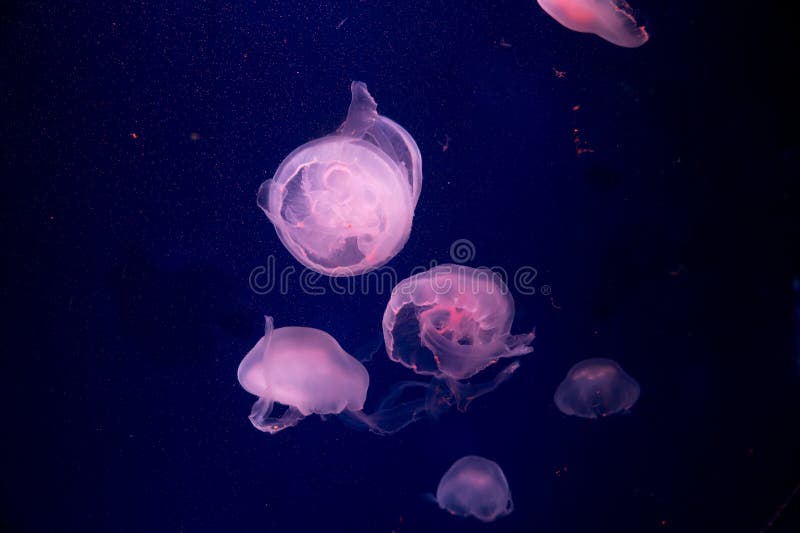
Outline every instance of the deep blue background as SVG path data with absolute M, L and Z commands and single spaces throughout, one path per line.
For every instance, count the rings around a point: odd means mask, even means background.
M 5 531 L 266 531 L 401 532 L 428 531 L 657 532 L 760 531 L 800 481 L 798 295 L 791 286 L 799 271 L 797 83 L 789 80 L 798 49 L 790 18 L 764 11 L 696 6 L 696 2 L 635 2 L 653 38 L 633 51 L 560 27 L 532 1 L 350 1 L 338 2 L 5 2 L 0 29 L 2 81 L 2 174 L 8 207 L 2 210 L 4 269 L 3 427 L 1 524 Z M 517 295 L 516 332 L 537 328 L 535 348 L 511 381 L 470 408 L 383 438 L 314 417 L 275 437 L 258 433 L 245 418 L 254 399 L 238 386 L 235 367 L 263 331 L 262 314 L 273 314 L 277 324 L 324 328 L 357 356 L 376 340 L 387 296 L 257 295 L 248 288 L 248 274 L 274 254 L 279 267 L 296 265 L 255 203 L 256 188 L 296 146 L 334 130 L 345 117 L 351 79 L 367 82 L 382 112 L 412 132 L 423 154 L 424 184 L 409 243 L 390 265 L 402 274 L 433 261 L 445 262 L 454 239 L 471 239 L 478 251 L 472 266 L 535 267 L 553 297 Z M 631 414 L 593 423 L 564 416 L 554 407 L 551 394 L 569 367 L 581 358 L 613 356 L 642 384 L 642 397 Z M 510 516 L 489 525 L 451 517 L 423 499 L 454 460 L 469 453 L 496 459 L 509 479 L 516 508 Z M 376 392 L 408 376 L 379 353 L 369 367 Z M 793 531 L 800 516 L 796 499 L 769 531 Z M 576 156 L 573 128 L 595 153 Z

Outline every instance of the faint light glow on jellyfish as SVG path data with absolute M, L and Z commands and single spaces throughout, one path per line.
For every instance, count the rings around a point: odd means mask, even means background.
M 284 159 L 273 178 L 264 182 L 258 191 L 258 204 L 273 224 L 279 237 L 289 252 L 303 265 L 317 272 L 331 276 L 352 276 L 382 266 L 400 252 L 410 235 L 414 211 L 422 184 L 421 157 L 417 144 L 408 132 L 395 122 L 377 113 L 377 105 L 363 82 L 351 82 L 352 98 L 346 120 L 335 133 L 309 142 L 297 148 Z
M 592 419 L 606 416 L 629 410 L 638 400 L 640 393 L 640 385 L 632 378 L 612 359 L 595 358 L 582 361 L 573 366 L 555 392 L 554 400 L 559 410 L 565 414 Z
M 256 429 L 273 434 L 299 423 L 305 416 L 335 414 L 363 408 L 369 383 L 368 373 L 361 363 L 344 351 L 335 339 L 327 333 L 317 329 L 302 327 L 286 327 L 274 329 L 272 317 L 265 317 L 265 334 L 242 360 L 238 369 L 238 379 L 243 388 L 259 398 L 253 405 L 249 418 Z M 275 402 L 289 406 L 280 418 L 270 417 Z
M 455 462 L 446 472 L 439 483 L 436 494 L 436 500 L 440 507 L 454 515 L 465 517 L 472 516 L 484 522 L 490 522 L 500 517 L 510 514 L 513 510 L 513 503 L 510 490 L 505 475 L 497 463 L 479 456 L 465 456 Z
M 402 382 L 392 388 L 372 415 L 360 415 L 360 420 L 376 433 L 393 433 L 425 415 L 443 412 L 454 404 L 463 412 L 472 400 L 493 390 L 510 377 L 520 364 L 515 361 L 506 366 L 487 381 L 479 383 L 463 382 L 503 359 L 523 355 L 532 351 L 533 332 L 520 335 L 510 335 L 514 314 L 514 301 L 502 279 L 492 270 L 445 264 L 408 278 L 395 286 L 383 317 L 383 334 L 388 357 L 419 374 L 433 377 L 430 383 L 416 381 Z M 410 401 L 405 397 L 412 388 L 424 389 L 425 398 Z
M 539 4 L 545 12 L 568 29 L 583 33 L 593 33 L 618 46 L 632 48 L 643 45 L 650 38 L 644 26 L 638 25 L 630 5 L 624 0 L 538 0 Z

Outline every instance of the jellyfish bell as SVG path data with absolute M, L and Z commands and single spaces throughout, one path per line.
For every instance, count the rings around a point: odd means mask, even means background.
M 243 359 L 238 369 L 238 379 L 244 389 L 259 398 L 253 406 L 249 418 L 254 427 L 264 432 L 275 433 L 299 423 L 303 418 L 312 414 L 325 415 L 363 409 L 369 383 L 368 373 L 362 364 L 343 350 L 336 340 L 324 331 L 303 327 L 286 327 L 274 329 L 272 317 L 265 317 L 265 334 Z M 270 417 L 275 403 L 286 405 L 287 409 L 281 417 Z
M 455 462 L 442 477 L 438 486 L 435 498 L 440 507 L 454 515 L 465 517 L 473 517 L 484 522 L 490 522 L 513 512 L 513 503 L 507 480 L 500 466 L 495 462 L 479 456 L 465 456 Z
M 630 48 L 639 47 L 649 40 L 649 36 L 644 26 L 638 25 L 630 5 L 624 0 L 538 0 L 539 4 L 545 12 L 565 27 L 574 31 L 584 33 L 592 33 L 618 46 Z
M 351 87 L 351 102 L 346 120 L 335 133 L 312 141 L 297 148 L 284 159 L 272 179 L 266 180 L 259 189 L 257 203 L 273 224 L 280 239 L 291 254 L 303 265 L 319 273 L 331 276 L 354 276 L 382 266 L 400 252 L 409 237 L 415 208 L 419 197 L 422 183 L 421 156 L 416 143 L 409 133 L 397 123 L 377 113 L 377 105 L 363 82 L 352 82 Z
M 518 360 L 501 367 L 491 368 L 502 359 L 521 356 L 532 351 L 533 332 L 519 335 L 509 334 L 514 315 L 514 302 L 505 284 L 497 274 L 487 269 L 475 269 L 461 265 L 441 265 L 402 281 L 394 288 L 383 317 L 383 332 L 386 350 L 390 359 L 423 376 L 430 377 L 429 381 L 406 381 L 393 385 L 370 415 L 360 412 L 349 418 L 354 424 L 380 434 L 391 434 L 413 422 L 429 416 L 435 417 L 454 406 L 464 412 L 472 400 L 492 391 L 511 377 L 519 367 Z M 477 382 L 465 381 L 475 376 Z
M 559 410 L 564 414 L 593 419 L 599 418 L 630 410 L 638 399 L 640 394 L 640 385 L 613 360 L 601 358 L 595 358 L 582 361 L 573 366 L 554 394 L 554 401 Z

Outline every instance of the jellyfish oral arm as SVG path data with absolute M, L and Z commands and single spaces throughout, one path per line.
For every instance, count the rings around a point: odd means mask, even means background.
M 447 380 L 448 385 L 455 398 L 457 408 L 464 413 L 473 400 L 494 390 L 503 383 L 510 378 L 520 365 L 519 361 L 514 361 L 501 370 L 493 379 L 483 383 L 474 384 L 472 383 L 464 383 L 451 379 Z
M 368 91 L 365 83 L 356 81 L 351 82 L 351 102 L 348 110 L 348 114 L 344 122 L 336 132 L 342 134 L 360 138 L 369 130 L 373 127 L 378 117 L 376 102 Z
M 344 411 L 339 415 L 341 420 L 349 426 L 358 429 L 367 429 L 373 433 L 380 435 L 390 435 L 395 433 L 407 426 L 427 416 L 429 410 L 428 405 L 428 390 L 430 385 L 426 383 L 413 381 L 406 381 L 397 384 L 384 396 L 374 413 L 368 414 L 362 411 Z M 424 395 L 405 401 L 401 401 L 402 394 L 413 388 L 421 388 Z
M 248 418 L 256 429 L 268 433 L 273 434 L 298 424 L 304 418 L 300 411 L 293 407 L 289 406 L 281 417 L 270 417 L 274 405 L 272 401 L 266 398 L 261 398 L 254 403 Z

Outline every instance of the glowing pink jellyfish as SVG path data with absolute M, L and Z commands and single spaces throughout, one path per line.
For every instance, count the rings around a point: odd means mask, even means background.
M 618 46 L 632 48 L 641 46 L 650 38 L 644 26 L 638 25 L 633 15 L 633 11 L 625 0 L 537 0 L 544 11 L 565 27 L 578 32 L 595 34 L 608 41 Z
M 510 514 L 513 510 L 513 503 L 507 480 L 502 470 L 497 463 L 479 456 L 465 456 L 455 462 L 442 477 L 437 489 L 436 500 L 440 507 L 454 515 L 465 517 L 472 516 L 484 522 L 491 522 L 500 517 Z
M 530 344 L 535 334 L 509 335 L 514 315 L 514 301 L 502 279 L 489 269 L 475 269 L 461 265 L 444 264 L 400 282 L 395 288 L 383 316 L 383 334 L 389 358 L 421 374 L 432 375 L 443 379 L 460 380 L 469 378 L 502 358 L 518 356 L 531 352 Z
M 384 434 L 392 433 L 428 414 L 438 414 L 454 404 L 464 412 L 472 400 L 493 390 L 510 377 L 520 364 L 514 360 L 486 382 L 478 383 L 463 382 L 504 358 L 520 356 L 530 352 L 534 334 L 511 335 L 510 330 L 514 315 L 514 303 L 506 285 L 497 274 L 487 269 L 475 269 L 461 265 L 441 265 L 402 281 L 394 288 L 383 317 L 383 335 L 389 359 L 404 365 L 418 374 L 432 376 L 432 382 L 407 381 L 396 384 L 384 398 L 373 415 L 359 417 L 373 432 Z M 408 400 L 408 393 L 413 387 L 425 390 L 425 399 Z
M 238 369 L 238 379 L 243 388 L 259 398 L 253 405 L 249 418 L 256 429 L 273 434 L 295 425 L 306 416 L 313 414 L 337 414 L 352 410 L 357 411 L 363 408 L 369 383 L 368 373 L 361 363 L 344 351 L 335 339 L 324 331 L 303 327 L 286 327 L 274 329 L 272 317 L 265 317 L 265 334 L 243 359 Z M 280 418 L 270 418 L 275 402 L 289 406 Z
M 559 410 L 565 414 L 594 419 L 629 410 L 638 400 L 640 393 L 639 384 L 632 378 L 612 359 L 595 358 L 582 361 L 573 366 L 555 392 L 554 400 Z
M 258 204 L 273 224 L 279 237 L 289 252 L 303 265 L 319 273 L 331 276 L 353 276 L 381 266 L 394 257 L 403 247 L 410 235 L 414 210 L 420 194 L 422 180 L 421 157 L 417 144 L 407 131 L 391 120 L 377 113 L 377 105 L 363 82 L 351 82 L 352 98 L 346 120 L 335 133 L 309 142 L 294 150 L 282 161 L 273 178 L 264 182 L 258 191 Z

